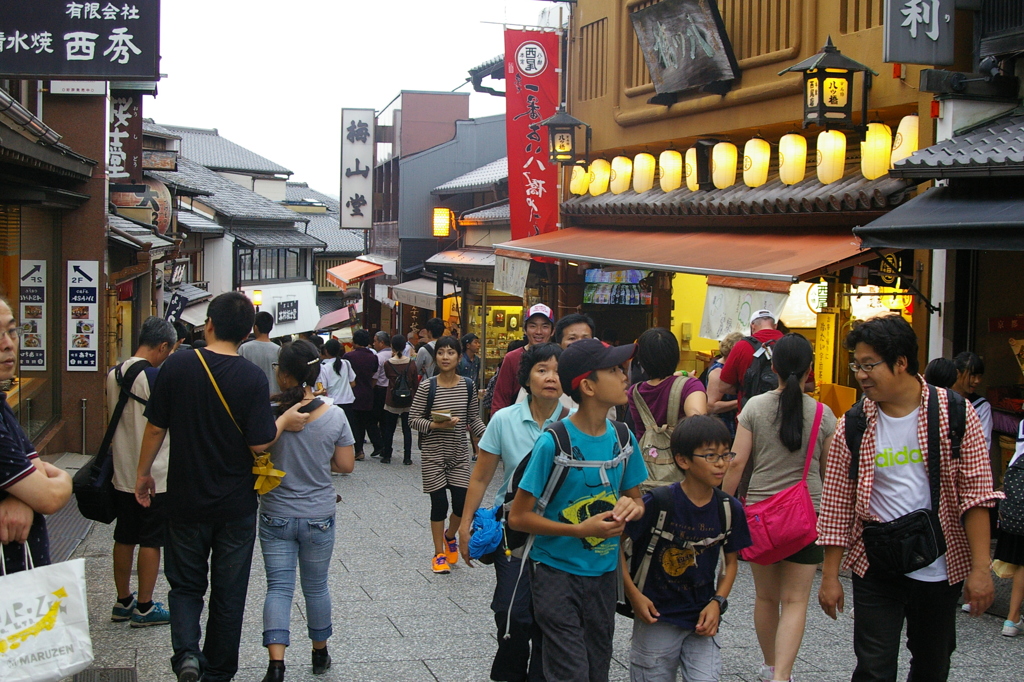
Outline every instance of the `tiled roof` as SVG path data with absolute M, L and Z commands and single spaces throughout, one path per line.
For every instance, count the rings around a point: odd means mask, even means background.
M 192 159 L 184 156 L 178 158 L 178 168 L 177 172 L 163 171 L 147 171 L 150 175 L 164 182 L 180 184 L 212 192 L 211 196 L 202 198 L 201 201 L 226 217 L 253 222 L 267 221 L 282 223 L 307 222 L 305 218 L 281 205 L 243 187 L 221 176 Z
M 895 163 L 890 175 L 896 177 L 912 178 L 979 177 L 998 175 L 1024 175 L 1024 112 L 1018 110 L 1012 114 L 980 126 L 970 131 L 913 153 L 910 157 Z
M 165 127 L 155 123 L 150 119 L 143 119 L 143 129 L 144 133 L 167 139 L 181 139 L 181 136 Z
M 224 234 L 224 228 L 212 220 L 206 217 L 179 207 L 177 211 L 177 218 L 179 225 L 184 227 L 191 232 L 210 234 Z
M 181 137 L 181 154 L 209 168 L 219 170 L 292 175 L 292 171 L 256 153 L 220 136 L 217 129 L 205 129 L 163 125 L 162 129 Z
M 286 182 L 286 202 L 320 202 L 324 204 L 332 211 L 336 212 L 340 210 L 340 204 L 339 200 L 309 187 L 307 183 L 303 182 Z
M 297 229 L 283 229 L 253 228 L 233 228 L 229 231 L 235 238 L 244 244 L 257 248 L 287 248 L 291 247 L 323 249 L 326 243 Z
M 749 216 L 771 214 L 801 214 L 837 212 L 875 211 L 891 208 L 903 202 L 913 184 L 907 180 L 884 177 L 867 181 L 858 170 L 829 185 L 822 185 L 812 172 L 803 182 L 786 186 L 775 176 L 759 188 L 749 188 L 741 182 L 728 188 L 692 192 L 684 186 L 667 194 L 658 188 L 639 194 L 631 189 L 617 195 L 607 192 L 598 196 L 574 196 L 562 203 L 562 212 L 569 215 L 734 216 Z
M 341 229 L 338 219 L 336 214 L 327 213 L 325 214 L 304 214 L 310 220 L 307 231 L 311 235 L 325 242 L 327 246 L 326 253 L 336 253 L 359 254 L 363 253 L 365 230 Z
M 327 294 L 323 294 L 317 296 L 317 306 L 321 317 L 347 306 L 346 300 L 343 296 Z
M 178 293 L 185 297 L 188 305 L 211 297 L 211 293 L 205 290 L 188 283 L 182 283 L 175 289 L 165 288 L 163 294 L 165 303 L 169 303 L 175 293 Z
M 494 69 L 499 65 L 503 65 L 504 61 L 504 53 L 492 58 L 473 68 L 469 69 L 469 73 L 474 74 L 474 73 L 487 72 L 491 76 L 490 72 L 496 72 L 492 77 L 497 78 L 503 77 L 503 73 L 501 68 Z
M 161 249 L 173 247 L 173 241 L 158 234 L 155 230 L 141 225 L 122 216 L 114 214 L 107 214 L 108 227 L 115 227 L 142 242 L 149 242 L 152 249 Z M 140 246 L 131 240 L 110 231 L 107 238 L 124 245 L 134 250 L 141 250 Z
M 506 200 L 505 204 L 467 213 L 462 216 L 462 221 L 473 222 L 508 222 L 510 219 L 510 211 L 509 204 Z
M 435 195 L 446 194 L 465 193 L 489 189 L 501 181 L 508 181 L 508 157 L 503 157 L 455 178 L 437 187 L 431 193 Z

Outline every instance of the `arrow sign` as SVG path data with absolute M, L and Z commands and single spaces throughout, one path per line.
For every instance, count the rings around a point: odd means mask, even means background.
M 92 282 L 94 279 L 85 272 L 78 266 L 73 266 L 73 271 L 85 278 L 87 281 Z
M 34 274 L 41 271 L 41 265 L 37 264 L 29 270 L 26 274 L 22 276 L 21 281 L 25 281 Z

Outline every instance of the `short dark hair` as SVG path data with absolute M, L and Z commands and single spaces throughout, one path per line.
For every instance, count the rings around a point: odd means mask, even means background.
M 211 301 L 207 310 L 207 315 L 212 324 L 217 339 L 239 345 L 249 334 L 253 328 L 255 315 L 255 310 L 253 304 L 241 291 L 231 291 L 220 294 Z
M 663 379 L 669 377 L 676 371 L 680 357 L 680 350 L 678 341 L 672 333 L 664 328 L 657 327 L 645 331 L 639 338 L 637 344 L 638 348 L 636 356 L 636 360 L 651 379 Z
M 404 355 L 408 344 L 407 338 L 401 334 L 396 334 L 390 338 L 390 346 L 394 354 L 399 354 Z
M 982 358 L 970 351 L 964 351 L 955 356 L 952 362 L 954 363 L 958 373 L 964 371 L 974 375 L 983 375 L 985 372 L 985 366 Z
M 732 438 L 724 422 L 716 416 L 710 415 L 693 415 L 678 423 L 671 436 L 670 447 L 673 457 L 681 456 L 692 461 L 695 451 L 702 447 L 723 445 L 730 447 L 732 443 Z
M 441 338 L 444 334 L 444 323 L 440 318 L 434 317 L 429 319 L 428 319 L 424 325 L 425 330 L 436 339 Z
M 918 350 L 918 341 L 912 326 L 898 314 L 889 314 L 871 318 L 854 327 L 846 337 L 844 345 L 848 351 L 853 352 L 859 343 L 864 343 L 872 348 L 892 370 L 900 357 L 905 357 L 907 362 L 907 371 L 915 375 L 919 372 Z
M 256 314 L 254 320 L 254 327 L 260 334 L 269 334 L 274 325 L 274 317 L 268 311 L 261 311 Z
M 619 340 L 619 335 L 617 330 L 613 328 L 606 328 L 601 335 L 601 340 L 611 345 L 617 345 Z
M 171 347 L 177 342 L 178 336 L 172 324 L 165 319 L 154 316 L 150 316 L 142 323 L 139 336 L 139 345 L 151 348 L 158 348 L 161 344 L 166 343 Z
M 566 328 L 570 326 L 583 323 L 590 327 L 592 337 L 595 331 L 595 324 L 593 320 L 590 316 L 580 313 L 571 313 L 559 319 L 554 328 L 553 339 L 555 343 L 561 343 L 562 336 Z
M 442 348 L 450 347 L 454 349 L 460 356 L 462 352 L 462 347 L 460 341 L 456 338 L 452 336 L 442 336 L 436 340 L 434 347 L 434 355 Z
M 467 333 L 461 337 L 461 343 L 464 349 L 470 344 L 474 341 L 479 339 L 478 335 L 471 333 Z
M 958 376 L 958 368 L 954 361 L 946 358 L 935 358 L 929 362 L 924 371 L 924 378 L 927 383 L 940 388 L 950 388 L 957 382 Z
M 183 323 L 179 321 L 175 321 L 173 325 L 176 332 L 177 340 L 183 341 L 187 338 L 188 334 L 187 329 Z
M 520 386 L 530 393 L 529 387 L 530 377 L 533 367 L 537 364 L 548 360 L 552 358 L 559 358 L 562 352 L 561 346 L 555 343 L 550 342 L 528 347 L 521 356 L 518 372 L 518 379 Z
M 353 334 L 352 341 L 354 345 L 362 346 L 365 347 L 370 345 L 371 339 L 369 332 L 364 329 L 358 329 Z
M 524 347 L 528 345 L 527 341 L 524 339 L 516 339 L 509 342 L 507 346 L 506 353 L 512 352 L 514 350 Z

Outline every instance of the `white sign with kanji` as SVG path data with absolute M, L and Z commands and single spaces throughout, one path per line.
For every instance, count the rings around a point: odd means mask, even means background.
M 344 229 L 371 229 L 373 210 L 373 172 L 375 141 L 375 111 L 371 109 L 342 109 L 342 158 L 340 192 L 341 210 L 340 227 Z

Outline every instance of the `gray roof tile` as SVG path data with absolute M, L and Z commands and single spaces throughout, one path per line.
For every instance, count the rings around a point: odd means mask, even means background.
M 177 218 L 179 225 L 184 227 L 191 232 L 209 234 L 224 234 L 224 228 L 212 220 L 196 213 L 182 208 L 177 209 Z
M 911 156 L 896 163 L 890 172 L 890 176 L 917 179 L 955 177 L 984 177 L 994 175 L 1024 175 L 1024 114 L 1019 111 L 984 124 L 968 132 L 915 152 Z
M 499 182 L 508 180 L 508 157 L 503 157 L 455 178 L 437 187 L 431 193 L 435 195 L 473 192 L 488 189 Z
M 339 200 L 309 187 L 307 183 L 303 182 L 286 182 L 286 202 L 296 202 L 311 201 L 324 203 L 332 211 L 337 213 L 340 209 L 340 204 Z
M 143 119 L 143 129 L 144 133 L 167 139 L 181 139 L 181 136 L 165 127 L 158 124 L 149 119 Z
M 300 213 L 303 217 L 309 220 L 307 232 L 325 242 L 327 246 L 325 253 L 360 254 L 364 251 L 364 230 L 341 229 L 338 214 L 341 205 L 337 199 L 311 188 L 305 182 L 289 182 L 286 186 L 286 202 L 303 203 L 324 203 L 327 207 L 327 213 Z
M 107 223 L 109 227 L 114 227 L 142 242 L 147 242 L 151 244 L 151 249 L 171 248 L 174 244 L 173 240 L 158 234 L 154 229 L 144 226 L 117 214 L 107 214 Z M 120 243 L 134 250 L 140 250 L 140 246 L 129 239 L 110 231 L 108 238 L 113 241 Z
M 162 130 L 181 137 L 181 154 L 196 161 L 209 168 L 220 170 L 291 175 L 292 171 L 254 152 L 220 136 L 216 129 L 204 129 L 165 125 L 161 125 Z
M 504 204 L 497 206 L 467 213 L 463 215 L 462 220 L 470 222 L 508 222 L 510 219 L 510 211 L 509 204 L 506 200 Z
M 326 245 L 323 241 L 296 229 L 254 228 L 233 228 L 228 232 L 242 243 L 257 248 L 315 248 L 322 249 Z

